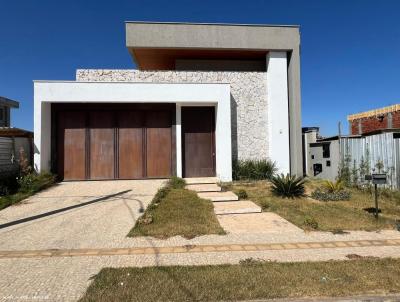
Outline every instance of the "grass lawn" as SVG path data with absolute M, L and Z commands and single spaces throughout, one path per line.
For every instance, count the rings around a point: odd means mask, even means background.
M 51 186 L 55 183 L 55 176 L 47 173 L 39 174 L 32 177 L 30 183 L 25 186 L 24 188 L 20 188 L 18 191 L 13 194 L 6 195 L 4 196 L 0 196 L 0 210 L 17 203 L 38 192 Z
M 230 265 L 206 266 L 180 266 L 133 268 L 106 268 L 101 270 L 87 290 L 81 301 L 224 301 L 294 297 L 346 296 L 361 294 L 387 294 L 400 293 L 400 260 L 390 259 L 359 259 L 361 260 L 318 262 L 288 263 L 261 263 Z
M 159 238 L 165 238 L 180 235 L 186 238 L 191 238 L 202 235 L 211 234 L 225 234 L 215 215 L 212 202 L 208 200 L 200 199 L 195 192 L 184 189 L 168 189 L 167 195 L 155 206 L 154 200 L 142 217 L 152 217 L 152 223 L 144 224 L 138 221 L 132 230 L 128 234 L 129 237 L 144 236 L 151 236 Z
M 248 194 L 248 199 L 253 201 L 260 205 L 264 211 L 274 212 L 296 225 L 307 230 L 313 230 L 309 223 L 310 219 L 318 223 L 317 230 L 326 231 L 355 230 L 368 230 L 391 229 L 395 227 L 395 221 L 400 219 L 400 197 L 393 194 L 391 197 L 379 196 L 379 206 L 382 211 L 378 220 L 374 218 L 373 214 L 363 210 L 366 208 L 374 207 L 374 199 L 372 194 L 355 189 L 351 189 L 352 197 L 350 201 L 332 201 L 326 202 L 316 201 L 307 197 L 295 199 L 287 199 L 274 196 L 270 191 L 270 184 L 264 180 L 259 182 L 241 183 L 234 183 L 228 187 L 236 192 L 243 188 Z M 310 181 L 306 186 L 307 192 L 311 192 L 322 183 L 318 181 Z

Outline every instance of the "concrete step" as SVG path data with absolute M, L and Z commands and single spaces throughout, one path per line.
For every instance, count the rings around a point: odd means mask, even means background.
M 196 178 L 184 178 L 184 181 L 185 179 L 187 185 L 198 184 L 216 184 L 218 181 L 219 180 L 215 177 L 200 177 Z
M 213 203 L 214 207 L 214 211 L 217 215 L 236 214 L 262 213 L 262 211 L 261 207 L 255 204 L 254 202 L 246 200 L 239 200 L 241 201 L 215 202 Z
M 214 202 L 223 201 L 236 201 L 238 200 L 238 196 L 232 192 L 230 191 L 226 192 L 202 192 L 198 193 L 199 198 L 208 199 Z
M 221 187 L 215 184 L 191 184 L 193 185 L 188 185 L 187 184 L 186 189 L 192 190 L 198 192 L 219 192 L 221 191 Z

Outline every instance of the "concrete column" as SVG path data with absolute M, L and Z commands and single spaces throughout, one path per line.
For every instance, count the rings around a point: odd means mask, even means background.
M 269 52 L 267 56 L 267 87 L 268 109 L 268 119 L 269 155 L 270 159 L 276 163 L 279 173 L 290 173 L 290 156 L 289 121 L 289 110 L 288 87 L 287 60 L 287 52 Z M 301 150 L 301 139 L 299 147 Z M 301 131 L 300 133 L 300 140 L 301 138 Z M 301 159 L 301 152 L 300 154 L 300 161 Z
M 51 165 L 51 103 L 41 102 L 35 98 L 34 105 L 34 167 L 36 171 L 41 172 L 50 171 Z
M 176 104 L 176 132 L 175 130 L 176 136 L 176 171 L 177 177 L 182 177 L 183 173 L 182 172 L 182 132 L 181 111 L 181 106 L 180 104 Z

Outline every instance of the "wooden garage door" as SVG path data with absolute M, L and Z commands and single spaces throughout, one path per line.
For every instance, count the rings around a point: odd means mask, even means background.
M 95 180 L 108 179 L 129 179 L 152 178 L 164 178 L 172 175 L 172 114 L 170 110 L 156 110 L 130 109 L 128 110 L 96 110 L 66 111 L 60 112 L 58 116 L 57 147 L 58 174 L 66 180 L 76 180 L 91 179 Z

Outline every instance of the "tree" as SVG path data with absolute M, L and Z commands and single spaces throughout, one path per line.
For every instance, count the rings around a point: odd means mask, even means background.
M 378 173 L 381 173 L 382 169 L 383 171 L 384 165 L 384 164 L 382 160 L 378 159 L 377 163 L 375 164 L 375 168 L 378 169 Z
M 347 186 L 349 186 L 351 183 L 351 173 L 350 169 L 351 157 L 348 146 L 347 146 L 345 155 L 344 156 L 341 160 L 339 167 L 338 178 L 341 181 Z
M 359 179 L 358 170 L 356 164 L 356 160 L 353 161 L 353 166 L 351 171 L 352 179 L 352 183 L 354 186 L 358 185 Z

